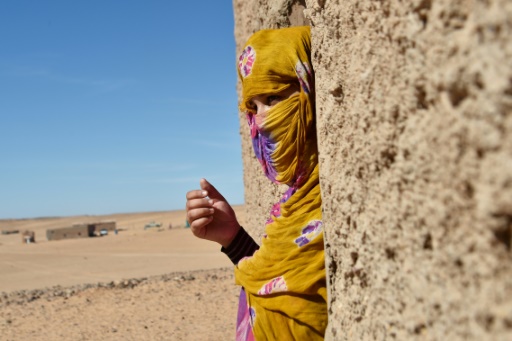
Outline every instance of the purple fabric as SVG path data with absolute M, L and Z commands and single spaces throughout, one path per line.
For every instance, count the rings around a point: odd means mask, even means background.
M 272 155 L 276 148 L 276 142 L 272 140 L 269 134 L 261 131 L 256 124 L 254 114 L 248 113 L 247 116 L 248 123 L 250 128 L 253 147 L 256 156 L 262 166 L 264 173 L 272 182 L 277 183 L 276 179 L 277 175 L 277 170 L 275 169 L 271 155 Z
M 238 311 L 237 319 L 236 336 L 236 341 L 254 341 L 254 337 L 252 329 L 252 320 L 255 316 L 254 315 L 254 310 L 250 308 L 247 302 L 246 294 L 243 288 L 242 288 L 240 293 Z
M 307 226 L 304 228 L 302 230 L 301 236 L 296 239 L 295 242 L 299 247 L 306 245 L 319 235 L 322 231 L 322 221 L 318 220 L 314 220 L 310 222 L 309 222 Z

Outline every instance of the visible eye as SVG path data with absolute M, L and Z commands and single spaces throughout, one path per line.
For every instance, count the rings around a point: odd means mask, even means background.
M 257 106 L 251 101 L 249 101 L 246 105 L 247 109 L 249 109 L 251 111 L 255 111 L 257 110 Z
M 282 100 L 282 97 L 277 95 L 271 95 L 266 98 L 267 105 L 272 106 L 278 103 Z

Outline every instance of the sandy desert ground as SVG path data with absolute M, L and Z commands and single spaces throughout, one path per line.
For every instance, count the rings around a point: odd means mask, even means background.
M 20 234 L 0 235 L 0 340 L 233 340 L 239 287 L 235 286 L 231 263 L 216 244 L 195 238 L 185 224 L 185 211 L 160 212 L 16 220 L 0 220 L 0 230 L 16 229 L 36 231 L 36 244 L 22 244 Z M 115 220 L 120 233 L 101 237 L 51 241 L 46 241 L 46 229 L 70 226 L 75 223 Z M 242 225 L 245 220 L 243 206 L 236 206 L 235 210 Z M 162 222 L 162 228 L 144 229 L 144 225 L 152 221 Z

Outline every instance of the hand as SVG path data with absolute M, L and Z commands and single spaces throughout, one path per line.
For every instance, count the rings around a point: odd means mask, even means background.
M 229 246 L 241 227 L 236 218 L 235 212 L 223 196 L 218 192 L 214 186 L 204 179 L 200 179 L 200 184 L 201 190 L 194 190 L 187 192 L 186 196 L 187 200 L 186 206 L 187 216 L 192 231 L 194 235 L 200 238 L 217 242 L 225 247 Z

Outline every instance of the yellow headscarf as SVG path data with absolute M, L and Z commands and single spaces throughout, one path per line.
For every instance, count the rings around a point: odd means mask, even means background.
M 247 112 L 254 148 L 267 176 L 275 182 L 288 184 L 290 188 L 279 203 L 274 205 L 260 249 L 253 256 L 242 259 L 235 269 L 236 282 L 244 287 L 250 311 L 254 335 L 257 340 L 322 340 L 327 322 L 326 288 L 320 190 L 318 171 L 318 158 L 314 119 L 313 71 L 310 62 L 310 27 L 294 27 L 284 29 L 259 31 L 250 38 L 239 59 L 238 71 L 243 87 L 243 99 L 240 106 L 243 111 Z M 248 102 L 255 96 L 273 94 L 288 88 L 293 84 L 300 84 L 300 92 L 272 107 L 261 124 L 256 124 Z

